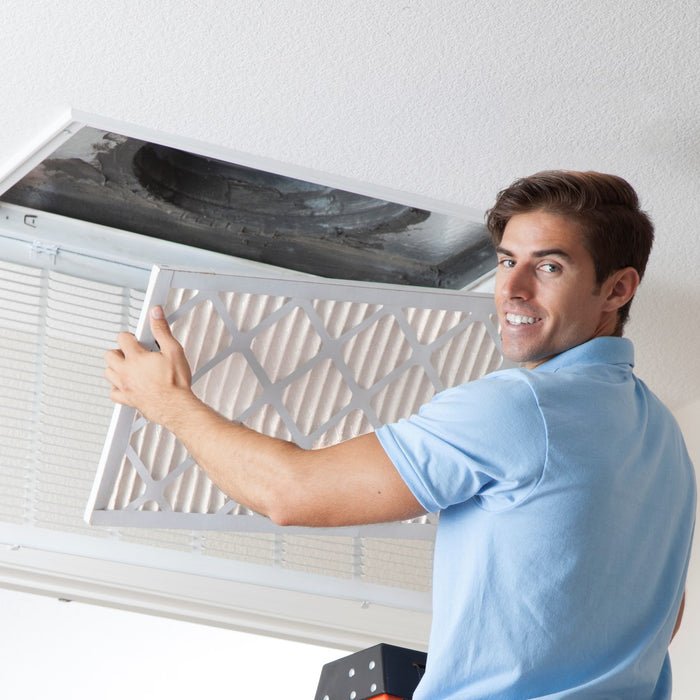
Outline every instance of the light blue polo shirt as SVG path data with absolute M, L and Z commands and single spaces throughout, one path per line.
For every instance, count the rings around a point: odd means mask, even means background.
M 635 700 L 671 698 L 671 676 L 667 649 L 683 594 L 695 516 L 695 477 L 679 428 L 670 413 L 633 373 L 633 345 L 624 338 L 602 337 L 569 350 L 531 371 L 523 369 L 504 370 L 439 394 L 416 415 L 376 431 L 381 444 L 422 506 L 429 512 L 441 511 L 435 550 L 432 627 L 426 672 L 414 700 L 564 698 Z

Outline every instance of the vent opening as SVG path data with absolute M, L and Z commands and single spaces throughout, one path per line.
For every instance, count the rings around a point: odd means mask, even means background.
M 314 182 L 218 159 L 87 126 L 71 136 L 0 197 L 0 201 L 113 228 L 329 278 L 455 289 L 465 288 L 495 268 L 495 255 L 485 227 L 481 222 L 360 194 L 324 183 L 321 175 Z

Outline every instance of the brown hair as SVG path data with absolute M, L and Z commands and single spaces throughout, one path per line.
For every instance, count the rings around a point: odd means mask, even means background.
M 495 245 L 500 244 L 506 226 L 511 217 L 518 214 L 541 210 L 560 215 L 577 223 L 583 235 L 583 242 L 593 259 L 597 285 L 601 284 L 614 272 L 629 266 L 635 268 L 642 279 L 654 239 L 654 227 L 649 217 L 640 207 L 638 196 L 630 184 L 621 177 L 596 172 L 544 171 L 531 176 L 519 179 L 498 194 L 495 205 L 487 212 L 486 224 Z M 616 333 L 620 335 L 629 315 L 631 300 L 618 310 Z

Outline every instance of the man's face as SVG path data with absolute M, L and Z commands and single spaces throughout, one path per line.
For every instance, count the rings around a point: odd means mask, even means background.
M 495 288 L 495 300 L 501 327 L 503 355 L 531 369 L 560 353 L 600 335 L 612 335 L 615 326 L 616 311 L 611 311 L 605 300 L 605 290 L 597 288 L 593 259 L 583 244 L 577 224 L 559 215 L 540 210 L 513 216 L 506 226 L 501 243 L 497 248 L 498 260 Z

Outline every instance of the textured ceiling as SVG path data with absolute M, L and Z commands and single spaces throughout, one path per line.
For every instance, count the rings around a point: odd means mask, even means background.
M 69 1 L 55 5 L 11 0 L 3 5 L 3 108 L 0 112 L 0 166 L 25 152 L 40 132 L 68 106 L 147 127 L 423 196 L 485 210 L 496 192 L 516 177 L 546 168 L 598 169 L 626 176 L 636 187 L 657 225 L 657 244 L 627 332 L 636 341 L 638 373 L 675 409 L 700 397 L 700 374 L 692 362 L 700 340 L 700 328 L 687 319 L 700 302 L 696 225 L 700 217 L 700 92 L 697 88 L 700 11 L 696 2 L 640 0 L 625 3 L 481 0 L 466 2 L 277 1 L 273 2 L 171 2 L 164 17 L 157 4 Z

